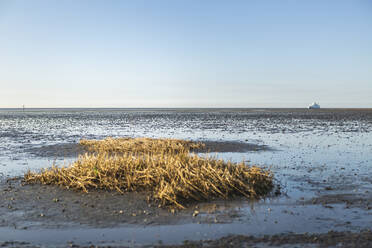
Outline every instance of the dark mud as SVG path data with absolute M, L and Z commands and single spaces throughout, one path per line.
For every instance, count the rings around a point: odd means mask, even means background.
M 201 153 L 208 153 L 231 152 L 235 152 L 239 153 L 257 151 L 269 151 L 273 149 L 265 145 L 262 145 L 250 143 L 235 141 L 203 141 L 206 147 L 199 149 L 194 149 L 190 152 Z M 53 158 L 76 157 L 81 154 L 87 153 L 88 151 L 85 147 L 80 145 L 76 143 L 62 143 L 64 144 L 46 145 L 47 146 L 33 147 L 25 150 L 25 151 L 39 157 L 51 157 Z
M 217 200 L 205 203 L 187 205 L 187 209 L 172 212 L 168 209 L 160 209 L 155 203 L 148 200 L 146 194 L 136 193 L 130 193 L 120 194 L 116 192 L 98 191 L 93 191 L 88 194 L 69 190 L 51 185 L 28 185 L 23 183 L 22 178 L 9 178 L 0 182 L 0 227 L 12 227 L 16 230 L 33 230 L 44 229 L 69 230 L 73 233 L 74 228 L 117 228 L 123 226 L 135 226 L 146 229 L 153 226 L 194 224 L 195 225 L 214 225 L 216 229 L 221 225 L 238 222 L 243 223 L 242 228 L 248 228 L 246 234 L 238 235 L 229 235 L 213 240 L 207 239 L 199 241 L 191 240 L 186 240 L 180 245 L 167 245 L 153 241 L 151 245 L 137 243 L 135 247 L 252 247 L 370 247 L 372 240 L 372 233 L 368 230 L 352 232 L 346 231 L 330 231 L 326 233 L 284 233 L 272 235 L 251 235 L 250 230 L 254 230 L 254 225 L 246 218 L 247 213 L 241 210 L 251 204 L 253 212 L 255 204 L 260 204 L 241 198 L 228 201 Z M 285 195 L 280 198 L 288 203 L 279 208 L 284 219 L 291 217 L 300 219 L 298 210 L 303 206 L 309 205 L 320 206 L 316 211 L 321 211 L 322 207 L 331 212 L 333 208 L 341 205 L 341 208 L 362 208 L 366 211 L 372 196 L 368 193 L 351 195 L 330 194 L 331 190 L 336 192 L 341 188 L 325 188 L 318 197 L 296 201 L 285 200 Z M 100 241 L 94 241 L 88 245 L 80 242 L 76 243 L 72 240 L 66 240 L 65 244 L 57 243 L 49 243 L 46 247 L 93 247 L 133 247 L 133 244 L 116 240 L 111 242 L 104 238 Z M 0 238 L 0 247 L 45 247 L 44 243 L 5 240 L 2 244 Z M 266 206 L 269 206 L 267 213 L 276 211 L 275 197 L 271 196 Z M 328 219 L 340 223 L 335 226 L 349 227 L 350 223 L 330 216 Z M 272 225 L 277 225 L 276 217 L 274 213 Z M 266 216 L 262 221 L 268 221 Z
M 182 245 L 162 246 L 154 246 L 157 247 L 180 248 L 192 247 L 196 248 L 201 247 L 356 247 L 363 247 L 367 248 L 371 247 L 372 239 L 372 233 L 369 229 L 358 233 L 344 232 L 337 232 L 331 231 L 324 234 L 287 234 L 259 237 L 239 235 L 231 235 L 217 240 L 193 242 L 186 242 Z
M 372 226 L 372 186 L 371 182 L 372 150 L 372 109 L 323 109 L 311 111 L 303 109 L 242 109 L 202 110 L 156 110 L 64 111 L 38 111 L 27 113 L 0 113 L 2 126 L 0 133 L 3 142 L 0 146 L 0 174 L 4 175 L 0 188 L 0 247 L 64 247 L 68 246 L 87 247 L 94 245 L 105 247 L 147 247 L 175 245 L 171 247 L 372 247 L 371 232 L 367 230 Z M 51 159 L 69 157 L 71 162 L 78 154 L 85 153 L 76 144 L 80 138 L 99 139 L 106 137 L 163 137 L 193 140 L 213 140 L 203 152 L 217 152 L 219 157 L 236 161 L 248 160 L 272 169 L 276 178 L 282 185 L 282 195 L 256 202 L 240 199 L 189 205 L 187 209 L 173 213 L 166 209 L 159 209 L 156 203 L 148 201 L 146 194 L 133 193 L 122 195 L 115 192 L 96 191 L 84 194 L 52 186 L 34 185 L 22 185 L 21 179 L 9 180 L 10 176 L 20 176 L 28 169 L 36 170 L 52 165 Z
M 157 203 L 151 201 L 146 193 L 127 192 L 123 194 L 113 191 L 94 190 L 87 193 L 70 190 L 53 185 L 25 184 L 20 177 L 19 178 L 8 179 L 0 183 L 0 226 L 12 226 L 19 229 L 27 229 L 35 225 L 43 228 L 60 227 L 67 228 L 76 225 L 81 225 L 98 228 L 114 227 L 131 224 L 143 226 L 150 225 L 165 225 L 191 223 L 229 223 L 239 216 L 234 208 L 226 208 L 224 200 L 217 200 L 205 203 L 191 203 L 185 204 L 186 209 L 182 210 L 175 210 L 164 208 L 159 208 Z M 245 198 L 237 198 L 232 200 L 238 204 L 249 201 Z M 220 208 L 224 208 L 222 212 Z
M 320 234 L 295 234 L 267 235 L 260 237 L 248 235 L 231 235 L 215 240 L 193 241 L 184 240 L 183 244 L 177 245 L 164 245 L 159 242 L 159 244 L 142 246 L 147 248 L 151 247 L 158 248 L 191 248 L 214 247 L 235 247 L 239 248 L 254 247 L 283 247 L 287 248 L 310 247 L 333 247 L 356 248 L 370 248 L 372 241 L 372 232 L 368 230 L 357 232 L 358 233 L 346 232 L 341 232 L 329 231 L 328 233 Z M 105 248 L 114 247 L 118 248 L 141 247 L 137 245 L 123 245 L 113 242 L 109 244 L 98 244 L 80 245 L 76 244 L 72 241 L 67 241 L 65 245 L 52 246 L 57 247 L 94 248 Z M 4 242 L 0 241 L 0 247 L 15 248 L 15 247 L 26 248 L 40 248 L 45 246 L 37 245 L 27 242 L 8 241 Z
M 25 152 L 27 152 L 38 157 L 49 157 L 54 158 L 63 157 L 61 158 L 70 157 L 77 157 L 77 156 L 88 152 L 88 151 L 85 147 L 75 143 L 65 143 L 61 144 L 47 145 L 39 147 L 34 147 L 26 149 Z
M 372 208 L 372 193 L 371 193 L 367 191 L 363 194 L 359 193 L 344 193 L 324 194 L 324 193 L 316 197 L 314 197 L 305 201 L 299 201 L 300 203 L 305 204 L 320 204 L 327 208 L 333 208 L 332 205 L 335 204 L 340 204 L 344 205 L 345 208 L 358 208 L 366 210 L 371 210 Z
M 50 185 L 23 185 L 21 179 L 9 181 L 3 185 L 0 192 L 1 196 L 0 207 L 0 225 L 28 228 L 27 223 L 33 222 L 40 223 L 42 227 L 51 227 L 55 225 L 64 225 L 68 226 L 72 223 L 90 226 L 103 227 L 115 226 L 119 224 L 150 224 L 155 223 L 159 224 L 172 222 L 173 216 L 169 215 L 168 211 L 157 208 L 148 203 L 145 194 L 134 193 L 120 194 L 115 192 L 95 191 L 88 193 L 77 192 Z M 21 216 L 17 216 L 17 212 L 22 212 Z
M 235 141 L 203 141 L 201 142 L 205 144 L 205 148 L 192 150 L 192 152 L 201 153 L 221 153 L 230 152 L 239 153 L 259 151 L 273 151 L 274 149 L 266 145 L 260 145 L 251 143 L 247 143 Z

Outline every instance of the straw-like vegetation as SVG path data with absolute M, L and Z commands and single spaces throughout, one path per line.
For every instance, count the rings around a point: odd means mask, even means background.
M 158 201 L 160 206 L 166 206 L 184 208 L 183 204 L 189 201 L 201 201 L 216 198 L 222 198 L 226 199 L 233 196 L 245 196 L 249 198 L 257 198 L 270 192 L 273 187 L 273 176 L 271 172 L 260 168 L 242 163 L 237 164 L 216 159 L 212 157 L 202 157 L 189 153 L 190 149 L 197 148 L 203 144 L 180 140 L 160 139 L 106 139 L 102 141 L 81 140 L 81 144 L 88 147 L 93 153 L 79 156 L 78 160 L 68 167 L 61 167 L 53 166 L 38 173 L 29 172 L 25 174 L 25 181 L 31 183 L 54 184 L 87 192 L 91 189 L 103 189 L 116 190 L 120 192 L 126 192 L 133 191 L 140 192 L 144 191 L 149 193 L 154 200 Z
M 141 138 L 107 138 L 103 140 L 81 140 L 79 143 L 90 151 L 96 152 L 123 153 L 156 153 L 169 153 L 188 152 L 193 149 L 199 149 L 204 148 L 204 144 L 200 142 L 195 142 L 183 140 L 173 139 L 163 139 Z

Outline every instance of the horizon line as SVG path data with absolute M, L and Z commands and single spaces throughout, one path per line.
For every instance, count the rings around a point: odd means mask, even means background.
M 122 110 L 127 109 L 131 110 L 138 109 L 308 109 L 308 107 L 28 107 L 0 107 L 0 110 L 32 110 L 51 109 L 49 110 L 56 109 L 61 109 L 59 110 L 66 109 L 118 109 Z M 372 109 L 372 107 L 321 107 L 320 110 L 329 109 Z

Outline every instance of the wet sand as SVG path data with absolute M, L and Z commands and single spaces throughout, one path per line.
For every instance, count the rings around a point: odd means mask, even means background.
M 228 200 L 218 199 L 200 203 L 191 202 L 186 204 L 186 209 L 173 211 L 166 208 L 159 208 L 157 203 L 151 201 L 146 192 L 128 192 L 123 194 L 113 191 L 93 190 L 88 193 L 79 192 L 52 185 L 28 184 L 24 182 L 22 176 L 0 180 L 0 227 L 13 227 L 18 230 L 43 229 L 55 228 L 65 230 L 72 228 L 85 226 L 89 228 L 114 228 L 122 226 L 134 225 L 143 227 L 147 226 L 176 225 L 193 223 L 198 224 L 207 224 L 230 223 L 240 216 L 234 207 L 250 200 L 242 197 Z M 205 148 L 191 151 L 197 153 L 230 152 L 254 152 L 271 150 L 268 146 L 241 142 L 232 142 L 205 141 Z M 78 144 L 60 144 L 37 147 L 26 151 L 41 157 L 75 157 L 88 151 Z M 28 247 L 31 243 L 5 242 L 0 246 L 5 247 L 20 246 L 24 245 Z M 226 203 L 232 203 L 232 207 L 226 207 Z
M 369 229 L 358 233 L 346 232 L 336 232 L 332 231 L 322 234 L 287 234 L 268 236 L 259 237 L 247 235 L 230 235 L 220 239 L 214 240 L 196 241 L 184 241 L 184 243 L 179 245 L 164 245 L 160 243 L 153 245 L 143 247 L 166 248 L 184 248 L 219 247 L 221 248 L 226 247 L 236 247 L 240 248 L 253 247 L 284 247 L 288 248 L 309 247 L 339 247 L 362 248 L 367 248 L 371 247 L 372 237 L 372 233 Z M 135 247 L 137 246 L 129 245 L 126 246 L 113 243 L 109 245 L 97 245 L 91 244 L 87 246 L 75 244 L 71 241 L 62 246 L 54 246 L 58 247 L 93 248 L 106 248 L 113 247 L 120 248 Z M 32 244 L 28 242 L 6 241 L 4 242 L 0 241 L 0 247 L 5 247 L 36 248 L 40 248 L 40 246 Z
M 224 206 L 224 200 L 218 199 L 210 202 L 194 203 L 186 204 L 186 209 L 173 211 L 166 208 L 159 208 L 155 202 L 150 202 L 145 192 L 141 193 L 128 192 L 123 194 L 113 191 L 112 192 L 96 190 L 86 193 L 69 190 L 53 185 L 34 185 L 24 184 L 21 178 L 13 178 L 1 183 L 0 188 L 0 194 L 2 199 L 0 204 L 0 226 L 14 226 L 18 228 L 25 229 L 29 228 L 30 223 L 35 222 L 40 227 L 45 228 L 60 227 L 67 228 L 77 224 L 97 228 L 106 228 L 130 224 L 139 225 L 163 225 L 193 223 L 220 223 L 231 222 L 233 218 L 238 217 L 233 207 L 219 211 L 219 205 Z M 247 201 L 247 199 L 241 198 L 232 199 L 238 204 L 243 201 Z M 22 215 L 18 214 L 22 211 Z
M 358 233 L 344 232 L 336 232 L 332 231 L 322 234 L 286 234 L 260 237 L 239 235 L 231 235 L 217 240 L 193 242 L 187 242 L 183 245 L 163 246 L 158 246 L 158 247 L 181 248 L 192 247 L 196 248 L 201 247 L 355 247 L 366 248 L 371 247 L 372 237 L 372 233 L 369 229 Z
M 0 226 L 20 226 L 25 225 L 21 228 L 28 228 L 24 223 L 35 222 L 43 222 L 42 227 L 49 227 L 56 223 L 69 223 L 73 222 L 85 225 L 97 227 L 110 227 L 123 224 L 154 225 L 195 222 L 210 222 L 211 220 L 200 219 L 194 214 L 195 210 L 199 208 L 199 204 L 189 203 L 186 210 L 178 211 L 171 213 L 169 209 L 163 209 L 159 208 L 156 202 L 151 202 L 146 192 L 140 193 L 128 192 L 124 194 L 99 190 L 90 191 L 88 194 L 70 190 L 53 185 L 25 184 L 20 176 L 15 178 L 5 179 L 0 182 L 0 193 L 1 197 L 0 206 Z M 225 142 L 205 141 L 205 148 L 193 152 L 240 152 L 270 150 L 267 146 L 240 142 Z M 77 144 L 60 144 L 35 148 L 29 151 L 40 156 L 50 157 L 61 156 L 75 156 L 87 152 L 83 147 Z M 17 219 L 17 214 L 11 214 L 21 210 L 24 214 Z M 231 212 L 227 210 L 223 219 L 227 219 Z M 236 201 L 240 201 L 244 198 L 240 198 Z M 213 219 L 216 224 L 218 220 Z
M 121 194 L 116 192 L 98 191 L 92 191 L 88 194 L 64 189 L 57 186 L 47 185 L 25 185 L 21 178 L 11 178 L 0 182 L 0 227 L 12 227 L 16 230 L 35 230 L 44 229 L 73 230 L 77 228 L 116 228 L 124 226 L 136 226 L 140 228 L 144 228 L 153 226 L 194 224 L 199 225 L 207 224 L 212 225 L 231 223 L 244 219 L 244 212 L 239 210 L 249 203 L 253 206 L 260 203 L 241 198 L 226 201 L 218 199 L 209 202 L 188 204 L 186 209 L 177 211 L 173 213 L 169 210 L 158 208 L 156 204 L 149 201 L 145 193 L 129 193 Z M 269 235 L 252 235 L 248 232 L 244 235 L 229 235 L 219 239 L 198 241 L 186 239 L 182 245 L 169 245 L 157 243 L 153 246 L 158 247 L 266 247 L 286 245 L 285 247 L 295 247 L 309 245 L 317 247 L 370 247 L 372 240 L 372 232 L 366 229 L 356 232 L 343 232 L 330 230 L 326 233 L 312 234 L 306 233 L 300 234 L 288 233 Z M 336 188 L 324 188 L 323 195 L 307 200 L 286 203 L 286 210 L 282 210 L 282 214 L 291 215 L 297 215 L 292 210 L 305 205 L 314 205 L 324 209 L 331 209 L 340 204 L 345 208 L 369 210 L 372 200 L 371 193 L 359 194 L 327 194 L 331 191 L 340 189 Z M 0 243 L 0 247 L 41 247 L 37 243 L 29 242 L 15 242 L 10 240 Z M 97 243 L 98 247 L 133 247 L 129 244 L 123 245 L 120 241 L 109 242 L 104 238 Z M 72 247 L 91 247 L 80 242 L 75 244 L 73 240 L 69 240 Z M 265 200 L 269 201 L 279 197 L 286 197 L 271 195 Z M 347 227 L 350 223 L 342 221 L 337 225 Z M 53 244 L 52 247 L 64 247 L 59 244 Z M 275 203 L 271 206 L 275 210 Z
M 353 138 L 355 134 L 369 133 L 372 129 L 372 110 L 326 110 L 314 111 L 277 109 L 260 114 L 254 125 L 270 133 L 259 138 L 265 141 L 270 135 L 278 133 L 296 134 L 290 138 L 298 140 L 298 151 L 275 142 L 267 142 L 268 146 L 239 141 L 235 142 L 211 142 L 208 146 L 208 152 L 228 153 L 227 157 L 238 152 L 245 154 L 251 151 L 253 160 L 277 150 L 276 161 L 284 160 L 283 165 L 272 168 L 276 171 L 278 183 L 282 183 L 282 194 L 278 196 L 273 194 L 262 200 L 255 202 L 240 198 L 229 201 L 217 199 L 208 203 L 189 204 L 187 209 L 172 213 L 166 209 L 161 209 L 147 199 L 146 193 L 119 194 L 115 192 L 92 191 L 88 194 L 66 190 L 55 186 L 35 185 L 23 185 L 21 178 L 6 178 L 0 182 L 0 247 L 64 247 L 68 246 L 88 247 L 92 244 L 103 247 L 131 247 L 135 246 L 156 247 L 341 247 L 371 247 L 372 243 L 371 227 L 372 201 L 372 191 L 369 171 L 370 157 L 366 157 L 369 141 Z M 26 151 L 36 157 L 74 157 L 85 151 L 72 142 L 63 144 L 38 146 Z M 63 241 L 48 240 L 48 235 L 62 235 Z M 328 135 L 335 135 L 326 143 L 320 143 Z M 185 238 L 179 234 L 183 229 L 185 233 L 193 233 Z M 329 165 L 324 165 L 323 158 L 328 158 L 332 152 L 332 157 L 327 160 Z M 350 150 L 357 140 L 356 151 Z M 337 146 L 344 141 L 351 141 L 343 146 Z M 321 156 L 313 161 L 314 154 Z M 82 239 L 74 238 L 74 233 Z M 318 142 L 313 146 L 312 139 Z M 178 234 L 171 232 L 178 229 Z M 286 123 L 281 126 L 276 123 Z

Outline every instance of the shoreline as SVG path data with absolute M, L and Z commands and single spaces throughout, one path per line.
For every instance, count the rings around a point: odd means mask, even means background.
M 249 161 L 273 170 L 278 182 L 283 183 L 283 195 L 276 197 L 269 197 L 256 202 L 239 199 L 228 201 L 217 200 L 206 203 L 191 205 L 185 210 L 172 214 L 155 206 L 149 206 L 145 195 L 135 194 L 125 196 L 111 192 L 93 192 L 84 195 L 52 186 L 34 185 L 21 186 L 20 178 L 6 183 L 10 176 L 4 177 L 0 184 L 0 247 L 67 247 L 69 240 L 74 247 L 87 247 L 94 245 L 105 247 L 168 247 L 236 246 L 277 247 L 284 243 L 286 247 L 325 247 L 339 245 L 345 247 L 368 247 L 371 242 L 369 231 L 372 211 L 372 199 L 370 179 L 371 117 L 369 112 L 338 112 L 328 115 L 326 111 L 295 111 L 266 113 L 258 117 L 254 114 L 241 116 L 237 115 L 225 115 L 226 126 L 217 121 L 210 127 L 208 123 L 221 116 L 214 115 L 196 126 L 197 131 L 193 132 L 194 125 L 171 129 L 166 118 L 156 128 L 135 130 L 137 135 L 145 135 L 147 130 L 158 130 L 154 137 L 161 135 L 162 126 L 175 132 L 174 136 L 187 137 L 196 140 L 208 137 L 215 140 L 240 140 L 241 144 L 245 140 L 268 144 L 268 146 L 245 148 L 240 153 L 235 144 L 220 148 L 218 158 Z M 80 152 L 76 152 L 76 146 L 74 133 L 48 135 L 41 126 L 25 133 L 11 129 L 5 131 L 2 136 L 16 144 L 4 152 L 2 165 L 10 168 L 4 167 L 4 175 L 19 175 L 23 167 L 34 170 L 52 165 L 54 157 L 57 164 L 65 162 L 60 159 L 68 155 L 66 162 L 70 163 Z M 88 134 L 85 138 L 101 138 L 100 134 Z M 108 133 L 114 135 L 122 130 L 111 128 Z M 48 145 L 57 140 L 65 143 L 58 145 Z M 188 115 L 176 119 L 181 123 Z M 59 235 L 65 240 L 52 240 Z M 126 134 L 131 135 L 131 129 L 126 128 Z M 9 173 L 13 166 L 15 173 Z M 11 243 L 17 241 L 27 243 Z
M 65 247 L 58 241 L 46 239 L 34 240 L 41 233 L 45 233 L 46 237 L 63 234 L 66 239 L 70 240 L 74 247 L 89 247 L 89 242 L 106 247 L 131 247 L 134 240 L 138 246 L 175 247 L 202 247 L 207 246 L 216 247 L 258 245 L 270 246 L 308 244 L 326 246 L 341 243 L 352 246 L 360 242 L 361 247 L 368 247 L 372 234 L 365 226 L 353 227 L 350 221 L 333 216 L 334 211 L 349 210 L 361 218 L 364 212 L 368 217 L 372 204 L 372 197 L 368 191 L 356 194 L 341 193 L 346 186 L 332 183 L 314 184 L 318 189 L 322 188 L 316 196 L 296 199 L 290 199 L 284 194 L 280 196 L 271 195 L 262 200 L 252 201 L 242 197 L 231 200 L 215 200 L 208 202 L 188 204 L 186 209 L 173 213 L 166 209 L 162 209 L 148 201 L 145 193 L 125 193 L 97 190 L 86 193 L 78 192 L 51 185 L 25 185 L 22 181 L 22 177 L 4 179 L 0 181 L 0 229 L 2 233 L 0 245 L 8 247 L 41 247 L 46 244 L 53 247 Z M 308 211 L 320 216 L 314 223 L 326 223 L 325 227 L 317 232 L 301 228 L 302 223 L 307 217 L 300 217 Z M 300 222 L 294 227 L 295 233 L 288 233 L 276 228 L 280 224 L 288 225 L 285 220 Z M 267 222 L 264 226 L 257 226 L 251 221 L 256 217 L 257 223 Z M 131 242 L 117 240 L 123 235 L 130 238 Z M 195 234 L 183 237 L 183 233 L 188 231 Z M 14 235 L 15 239 L 6 239 L 10 233 Z M 334 222 L 333 226 L 327 227 L 328 221 Z M 170 232 L 174 232 L 173 238 L 167 238 Z M 82 235 L 83 239 L 73 239 L 77 235 Z M 197 233 L 203 233 L 207 236 L 198 236 Z M 329 217 L 323 221 L 321 215 Z M 236 234 L 230 235 L 228 229 Z M 157 238 L 151 233 L 157 233 Z M 103 232 L 105 237 L 99 236 Z M 116 241 L 112 243 L 109 238 Z
M 269 232 L 262 232 L 263 228 L 248 222 L 255 216 L 250 216 L 246 211 L 249 207 L 259 217 L 263 208 L 263 215 L 269 225 L 278 225 L 277 216 L 270 217 L 266 215 L 281 209 L 280 215 L 298 218 L 295 213 L 289 213 L 301 207 L 307 209 L 309 205 L 317 210 L 330 213 L 346 206 L 352 211 L 359 209 L 365 209 L 366 205 L 360 205 L 363 199 L 370 203 L 371 199 L 369 195 L 348 198 L 346 203 L 341 198 L 337 201 L 321 202 L 325 197 L 319 197 L 319 201 L 310 200 L 305 202 L 297 201 L 292 201 L 284 196 L 271 196 L 257 202 L 253 202 L 243 198 L 237 198 L 229 201 L 221 200 L 216 200 L 208 202 L 189 204 L 185 210 L 180 210 L 173 213 L 166 209 L 162 209 L 148 202 L 145 194 L 137 193 L 129 193 L 121 194 L 116 192 L 102 191 L 93 191 L 88 194 L 64 189 L 58 186 L 46 185 L 24 185 L 21 178 L 13 178 L 1 181 L 0 186 L 0 196 L 2 200 L 0 206 L 0 246 L 5 247 L 64 247 L 67 241 L 74 247 L 88 247 L 92 244 L 102 247 L 132 247 L 134 241 L 138 247 L 242 247 L 251 246 L 276 247 L 284 244 L 290 247 L 297 245 L 311 244 L 326 247 L 341 244 L 346 247 L 354 247 L 357 243 L 359 247 L 368 247 L 372 238 L 372 232 L 367 228 L 361 228 L 350 232 L 350 223 L 341 220 L 333 228 L 320 230 L 316 232 L 309 232 L 304 229 L 295 233 L 277 232 L 273 229 Z M 230 227 L 240 229 L 237 234 L 229 234 Z M 188 237 L 184 232 L 196 232 Z M 119 237 L 127 237 L 127 240 L 119 241 Z M 62 235 L 60 239 L 54 239 L 55 235 Z M 174 235 L 168 236 L 173 231 Z

